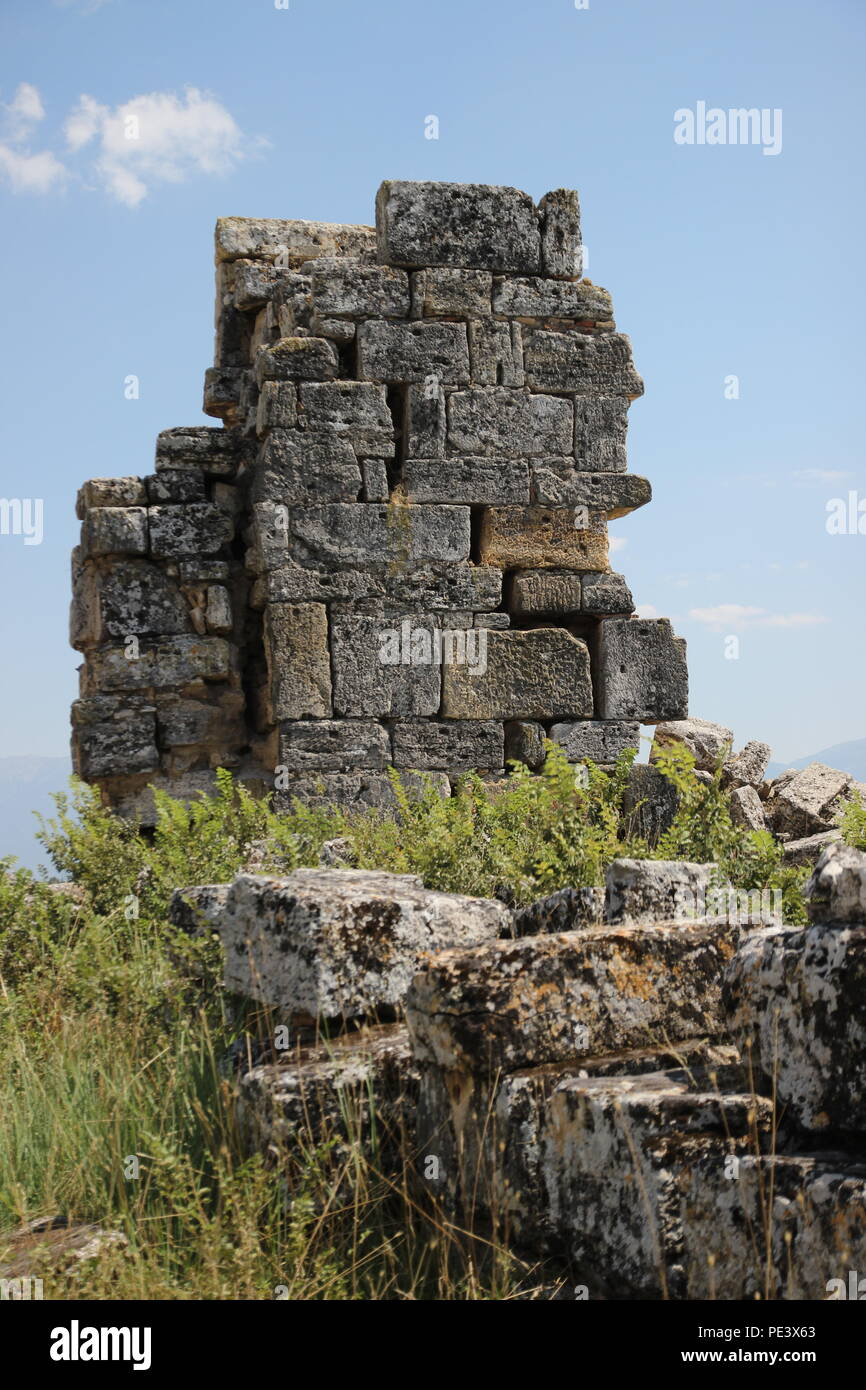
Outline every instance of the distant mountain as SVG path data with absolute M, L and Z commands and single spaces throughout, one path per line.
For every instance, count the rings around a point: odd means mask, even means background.
M 859 781 L 866 783 L 866 738 L 832 746 L 788 764 L 769 763 L 766 775 L 768 779 L 779 776 L 782 772 L 790 768 L 801 769 L 816 761 L 849 774 Z
M 69 757 L 19 757 L 0 758 L 0 859 L 15 854 L 21 866 L 34 869 L 43 864 L 53 870 L 41 845 L 35 838 L 38 825 L 34 811 L 46 817 L 53 815 L 56 809 L 50 793 L 66 790 L 71 771 Z

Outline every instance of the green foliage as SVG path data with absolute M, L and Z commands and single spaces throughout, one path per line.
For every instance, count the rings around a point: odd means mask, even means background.
M 859 794 L 845 806 L 840 821 L 840 826 L 844 843 L 849 846 L 866 852 L 866 809 Z

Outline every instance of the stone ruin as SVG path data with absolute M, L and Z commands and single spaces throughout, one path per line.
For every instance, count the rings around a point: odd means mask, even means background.
M 610 295 L 582 276 L 578 195 L 560 189 L 534 201 L 512 188 L 391 181 L 378 190 L 375 227 L 223 218 L 216 227 L 216 365 L 205 374 L 204 409 L 223 425 L 163 431 L 151 476 L 89 480 L 77 497 L 83 535 L 73 561 L 72 643 L 83 655 L 80 697 L 72 709 L 75 771 L 102 789 L 105 802 L 144 825 L 153 819 L 151 785 L 185 798 L 213 788 L 215 768 L 226 767 L 255 789 L 352 806 L 387 805 L 393 796 L 386 769 L 428 774 L 445 792 L 469 768 L 497 778 L 511 759 L 538 768 L 547 735 L 576 763 L 585 757 L 607 766 L 638 739 L 638 727 L 687 715 L 686 648 L 666 620 L 637 618 L 626 582 L 609 568 L 607 524 L 650 500 L 649 482 L 626 471 L 626 411 L 643 390 L 626 337 L 616 331 Z

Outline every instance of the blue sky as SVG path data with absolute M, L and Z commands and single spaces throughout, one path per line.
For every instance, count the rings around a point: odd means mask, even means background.
M 780 761 L 865 735 L 863 581 L 866 534 L 828 535 L 827 501 L 866 494 L 861 438 L 863 282 L 862 82 L 866 12 L 859 0 L 731 0 L 723 6 L 701 0 L 593 0 L 579 11 L 571 0 L 415 0 L 290 0 L 286 10 L 267 0 L 6 0 L 0 22 L 0 186 L 4 263 L 0 496 L 44 499 L 43 543 L 0 534 L 1 630 L 5 659 L 0 754 L 64 754 L 79 657 L 67 647 L 68 559 L 77 534 L 74 494 L 86 477 L 150 472 L 158 430 L 205 421 L 200 409 L 203 372 L 212 360 L 212 225 L 220 214 L 372 222 L 375 190 L 384 177 L 514 184 L 536 197 L 560 185 L 580 189 L 590 278 L 612 290 L 618 327 L 630 334 L 647 395 L 631 408 L 630 469 L 653 480 L 654 503 L 611 527 L 621 544 L 614 558 L 646 610 L 671 617 L 689 645 L 693 713 L 771 743 Z M 768 156 L 759 145 L 675 144 L 675 111 L 707 107 L 781 110 L 782 149 Z M 117 139 L 125 116 L 139 114 L 146 139 Z M 139 377 L 140 399 L 125 400 L 124 379 Z M 427 116 L 439 117 L 439 140 L 424 138 Z M 728 377 L 738 377 L 739 399 L 725 399 Z

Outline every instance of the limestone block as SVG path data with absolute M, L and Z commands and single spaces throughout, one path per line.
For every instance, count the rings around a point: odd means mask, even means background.
M 480 556 L 482 564 L 492 564 L 505 568 L 544 568 L 599 571 L 607 568 L 607 533 L 603 522 L 591 517 L 589 529 L 576 529 L 574 516 L 569 510 L 534 507 L 490 507 L 483 510 L 480 534 Z
M 290 560 L 267 577 L 267 597 L 270 602 L 299 601 L 327 601 L 342 602 L 351 606 L 368 603 L 416 612 L 485 609 L 495 609 L 501 601 L 502 571 L 494 568 L 477 567 L 464 562 L 442 563 L 427 561 L 417 570 L 366 570 L 362 568 L 342 570 L 322 568 L 304 567 Z
M 571 464 L 559 464 L 549 460 L 531 464 L 531 499 L 534 504 L 551 507 L 583 507 L 611 519 L 622 517 L 651 501 L 652 490 L 648 480 L 633 474 L 577 471 Z
M 763 780 L 772 751 L 770 745 L 756 741 L 749 741 L 740 752 L 725 759 L 722 771 L 724 784 L 735 787 L 744 786 L 759 787 Z
M 180 506 L 152 506 L 148 512 L 151 556 L 160 559 L 174 559 L 190 555 L 214 555 L 231 542 L 234 534 L 233 520 L 224 510 L 212 503 L 196 503 Z
M 544 726 L 532 721 L 517 720 L 505 723 L 505 763 L 513 761 L 523 763 L 533 771 L 539 771 L 544 764 L 546 756 L 545 740 L 546 736 Z
M 453 392 L 448 399 L 448 450 L 459 455 L 490 454 L 526 458 L 570 453 L 573 446 L 573 406 L 571 401 L 554 396 L 534 395 L 524 390 L 493 386 Z
M 628 615 L 633 611 L 634 605 L 632 594 L 623 576 L 619 574 L 602 572 L 597 574 L 585 573 L 582 577 L 582 612 L 594 615 Z
M 635 763 L 630 770 L 628 783 L 623 800 L 623 814 L 628 833 L 637 835 L 654 845 L 665 831 L 671 827 L 679 805 L 679 796 L 672 784 L 654 766 Z
M 333 224 L 297 219 L 260 219 L 228 217 L 218 219 L 216 226 L 216 257 L 219 262 L 248 258 L 272 261 L 294 268 L 322 256 L 347 256 L 371 264 L 375 259 L 375 234 L 373 228 L 360 225 Z
M 732 823 L 748 831 L 767 831 L 769 827 L 764 811 L 763 804 L 754 787 L 746 785 L 732 790 L 729 804 Z
M 513 912 L 514 936 L 519 937 L 572 932 L 581 928 L 602 925 L 605 919 L 605 889 L 593 886 L 577 888 L 566 887 Z
M 296 798 L 311 809 L 321 808 L 331 811 L 337 807 L 349 814 L 370 809 L 394 811 L 398 804 L 389 773 L 372 770 L 359 770 L 350 772 L 322 772 L 292 776 L 287 787 L 277 792 L 274 807 L 279 811 L 290 810 Z M 430 771 L 402 771 L 399 776 L 403 791 L 413 800 L 432 789 L 445 799 L 451 796 L 450 779 L 445 773 Z
M 468 329 L 472 382 L 481 385 L 522 387 L 524 383 L 523 354 L 521 328 L 519 323 L 507 323 L 488 318 L 469 321 Z
M 722 926 L 652 926 L 610 927 L 494 942 L 466 951 L 447 951 L 429 963 L 415 978 L 405 1005 L 416 1057 L 451 1072 L 489 1074 L 607 1053 L 721 1031 L 720 984 L 722 971 L 734 952 L 732 929 Z
M 412 978 L 429 952 L 487 941 L 509 928 L 509 913 L 501 903 L 427 891 L 418 877 L 352 870 L 298 869 L 284 879 L 239 875 L 234 881 L 218 928 L 225 951 L 225 987 L 271 1006 L 288 1022 L 296 1018 L 321 1019 L 373 1017 L 379 1009 L 400 1007 Z
M 562 747 L 569 761 L 579 762 L 587 759 L 602 765 L 614 764 L 626 749 L 637 749 L 639 745 L 639 732 L 640 726 L 637 722 L 588 720 L 590 721 L 564 722 L 553 724 L 548 732 L 550 740 Z
M 696 717 L 659 723 L 656 727 L 649 761 L 655 761 L 659 749 L 670 749 L 682 744 L 694 756 L 696 770 L 714 773 L 730 750 L 733 740 L 733 731 L 723 726 Z
M 600 626 L 598 683 L 600 717 L 604 719 L 623 719 L 654 723 L 687 717 L 688 676 L 684 641 L 674 635 L 669 621 L 610 617 L 603 620 Z
M 343 258 L 328 257 L 316 259 L 311 268 L 313 310 L 320 319 L 377 317 L 408 318 L 410 310 L 410 294 L 409 277 L 405 271 L 386 265 L 365 265 Z
M 206 414 L 223 420 L 229 425 L 236 423 L 241 404 L 247 375 L 247 368 L 239 366 L 215 366 L 207 369 L 204 378 L 202 411 Z
M 430 378 L 424 385 L 410 384 L 406 387 L 405 402 L 404 434 L 408 458 L 441 458 L 445 452 L 447 422 L 445 393 L 437 378 Z
M 558 189 L 544 195 L 539 204 L 539 212 L 541 216 L 541 268 L 543 275 L 570 280 L 581 275 L 583 263 L 579 201 L 577 191 L 568 189 Z
M 485 659 L 474 664 L 445 664 L 443 672 L 442 713 L 447 719 L 545 719 L 592 714 L 593 699 L 588 650 L 585 643 L 564 630 L 540 628 L 528 631 L 491 631 L 487 633 Z
M 377 384 L 365 382 L 338 381 L 302 384 L 299 391 L 300 423 L 305 430 L 344 434 L 359 455 L 392 457 L 395 451 L 393 421 L 388 407 L 385 388 Z
M 180 687 L 196 681 L 212 681 L 227 680 L 232 673 L 233 663 L 231 648 L 223 638 L 182 634 L 140 644 L 138 656 L 128 656 L 128 646 L 106 646 L 91 655 L 89 666 L 89 678 L 94 689 L 112 691 Z
M 835 830 L 820 833 L 816 835 L 786 842 L 783 846 L 783 865 L 788 866 L 814 866 L 825 850 L 832 844 L 840 842 L 842 837 L 840 831 Z
M 511 593 L 509 606 L 513 615 L 557 614 L 578 613 L 581 608 L 581 574 L 567 571 L 545 570 L 529 570 L 516 572 L 512 578 Z
M 155 738 L 155 712 L 151 710 L 119 711 L 112 719 L 99 723 L 89 723 L 76 729 L 75 737 L 76 753 L 76 770 L 86 781 L 112 776 L 123 776 L 157 770 L 160 764 Z
M 404 324 L 370 321 L 360 324 L 357 333 L 358 357 L 358 378 L 363 381 L 402 383 L 423 382 L 429 377 L 444 385 L 466 383 L 471 379 L 466 326 L 458 323 L 417 321 Z
M 206 501 L 206 488 L 204 476 L 200 472 L 180 469 L 176 470 L 167 469 L 157 474 L 148 476 L 144 481 L 146 485 L 146 500 L 150 505 L 198 503 Z
M 100 574 L 95 582 L 98 601 L 98 640 L 112 639 L 121 640 L 130 635 L 160 634 L 171 635 L 190 631 L 189 610 L 176 582 L 163 571 L 148 561 L 128 560 L 114 564 L 111 569 Z
M 633 366 L 630 340 L 624 334 L 614 333 L 596 335 L 536 329 L 526 334 L 524 341 L 524 360 L 527 386 L 536 391 L 572 391 L 582 395 L 623 396 L 633 399 L 643 394 L 643 383 Z
M 488 315 L 491 311 L 493 276 L 487 271 L 440 267 L 432 267 L 412 273 L 412 313 L 415 318 L 471 318 Z
M 198 427 L 182 427 L 163 431 L 157 436 L 155 467 L 157 474 L 167 470 L 200 470 L 207 477 L 229 478 L 235 475 L 248 449 L 247 444 L 234 433 L 220 428 L 202 426 Z
M 333 345 L 324 338 L 288 336 L 281 339 L 272 346 L 261 348 L 256 356 L 255 364 L 257 381 L 260 387 L 268 380 L 321 381 L 333 379 L 338 373 L 338 359 Z
M 281 766 L 292 772 L 319 771 L 341 771 L 346 768 L 383 769 L 391 763 L 391 743 L 387 729 L 377 722 L 356 719 L 338 720 L 317 719 L 283 723 L 280 729 L 279 760 Z
M 488 458 L 483 456 L 472 458 L 407 459 L 404 464 L 403 475 L 408 500 L 414 503 L 479 504 L 483 503 L 498 504 L 508 503 L 527 504 L 529 500 L 529 471 L 527 463 L 521 460 Z
M 209 632 L 225 636 L 230 635 L 233 629 L 233 616 L 230 592 L 224 587 L 219 585 L 213 585 L 208 587 L 207 594 L 205 617 L 206 627 Z
M 312 434 L 305 431 L 273 429 L 264 441 L 254 470 L 250 497 L 254 503 L 269 501 L 285 506 L 357 501 L 362 484 L 361 469 L 348 437 L 343 433 Z
M 290 430 L 297 425 L 297 387 L 293 382 L 273 381 L 265 381 L 262 386 L 258 399 L 256 417 L 256 432 L 260 437 L 273 429 Z
M 299 564 L 308 568 L 365 569 L 400 574 L 434 564 L 441 565 L 468 560 L 470 547 L 470 516 L 468 507 L 414 507 L 361 504 L 333 504 L 326 506 L 291 509 L 289 520 L 289 533 L 292 558 Z
M 87 481 L 78 491 L 76 502 L 76 514 L 79 520 L 83 520 L 87 511 L 95 507 L 125 508 L 146 505 L 147 499 L 144 481 L 137 477 L 123 477 L 121 478 L 98 478 Z
M 114 554 L 142 555 L 148 552 L 148 513 L 145 507 L 100 507 L 87 512 L 82 527 L 82 551 L 84 557 Z
M 308 718 L 328 718 L 332 713 L 330 659 L 329 655 L 327 609 L 321 604 L 311 603 L 287 604 L 269 604 L 265 614 L 264 632 L 272 714 L 275 721 Z
M 606 872 L 606 915 L 609 922 L 626 926 L 654 923 L 701 922 L 717 916 L 716 907 L 723 903 L 725 890 L 730 886 L 714 865 L 681 861 L 643 860 L 622 858 L 612 862 Z
M 578 469 L 583 472 L 625 472 L 627 465 L 627 432 L 629 399 L 627 395 L 590 397 L 577 395 L 574 399 L 574 456 Z
M 820 923 L 866 925 L 866 854 L 859 850 L 837 843 L 827 846 L 818 861 L 811 877 L 803 890 L 811 920 Z
M 447 722 L 402 720 L 393 725 L 394 766 L 420 769 L 436 769 L 459 773 L 468 769 L 502 768 L 504 760 L 503 728 L 501 723 L 490 721 L 453 721 Z
M 493 314 L 530 322 L 547 319 L 574 320 L 581 323 L 610 322 L 614 316 L 611 298 L 607 291 L 587 280 L 571 281 L 536 277 L 496 278 L 493 291 Z
M 813 763 L 783 783 L 778 779 L 772 784 L 770 796 L 765 805 L 766 814 L 774 832 L 799 838 L 834 828 L 839 815 L 850 793 L 854 780 L 850 775 L 819 763 Z
M 361 467 L 363 486 L 363 500 L 368 503 L 388 503 L 390 494 L 390 489 L 387 468 L 385 461 L 379 458 L 361 460 Z
M 333 615 L 332 620 L 332 660 L 334 680 L 334 709 L 338 715 L 384 717 L 437 714 L 440 708 L 442 668 L 435 649 L 440 637 L 440 616 L 432 614 L 390 615 Z
M 513 188 L 451 183 L 385 181 L 381 186 L 376 197 L 376 225 L 378 258 L 381 263 L 411 267 L 452 266 L 535 275 L 541 267 L 541 241 L 538 213 L 529 195 Z

